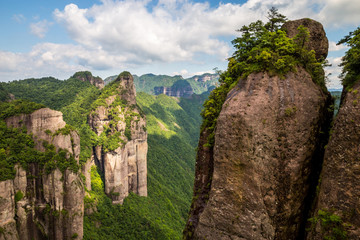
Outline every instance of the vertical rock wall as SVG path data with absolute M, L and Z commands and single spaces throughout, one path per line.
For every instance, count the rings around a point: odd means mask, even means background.
M 314 162 L 321 162 L 321 158 L 317 151 L 323 146 L 322 133 L 327 131 L 328 108 L 331 103 L 331 95 L 324 94 L 320 88 L 313 83 L 311 78 L 307 72 L 300 68 L 296 73 L 289 73 L 284 80 L 276 76 L 272 77 L 265 73 L 252 74 L 246 79 L 240 80 L 239 85 L 229 93 L 218 119 L 213 154 L 213 173 L 210 177 L 205 174 L 202 178 L 207 179 L 211 178 L 211 189 L 208 193 L 208 202 L 195 204 L 193 212 L 199 216 L 193 218 L 197 226 L 193 227 L 193 233 L 188 233 L 189 239 L 295 239 L 300 230 L 306 208 L 306 197 L 309 193 L 309 182 L 314 172 Z M 200 166 L 197 161 L 197 173 L 208 166 Z M 203 213 L 196 213 L 197 209 L 202 204 Z
M 133 82 L 133 77 L 129 74 L 122 74 L 111 84 L 116 84 L 117 90 L 115 95 L 110 96 L 105 99 L 105 106 L 100 106 L 92 112 L 89 118 L 89 124 L 99 137 L 105 134 L 109 137 L 119 134 L 119 146 L 115 149 L 109 149 L 102 145 L 94 146 L 94 158 L 95 162 L 104 174 L 105 193 L 112 198 L 113 203 L 122 203 L 125 197 L 128 196 L 129 192 L 133 192 L 142 196 L 147 196 L 147 141 L 146 122 L 144 117 L 136 106 L 135 89 Z M 114 106 L 117 96 L 126 101 L 126 106 Z M 111 114 L 115 109 L 116 115 Z
M 327 142 L 332 113 L 331 109 L 332 101 L 330 94 L 325 92 L 316 84 L 306 70 L 298 66 L 296 71 L 287 74 L 282 78 L 263 72 L 250 74 L 246 79 L 240 79 L 237 86 L 229 92 L 216 123 L 214 148 L 210 148 L 206 146 L 207 133 L 205 129 L 200 136 L 196 166 L 194 196 L 187 224 L 183 234 L 186 239 L 304 239 L 305 226 L 315 190 L 317 180 L 323 159 L 324 147 Z M 310 41 L 308 48 L 314 49 L 319 60 L 327 56 L 327 41 L 322 25 L 308 18 L 283 25 L 292 38 L 299 25 L 304 25 L 310 29 L 310 40 L 315 39 L 316 43 Z
M 357 82 L 351 91 L 343 90 L 343 97 L 340 108 L 333 127 L 331 137 L 327 146 L 325 153 L 324 163 L 319 182 L 319 192 L 313 217 L 318 220 L 308 227 L 311 229 L 307 239 L 325 239 L 325 237 L 334 237 L 331 239 L 359 239 L 360 233 L 360 82 Z M 322 210 L 322 216 L 318 213 Z M 329 220 L 327 224 L 323 221 Z M 336 221 L 341 218 L 341 222 Z
M 44 169 L 40 169 L 37 163 L 30 163 L 26 171 L 20 165 L 15 165 L 16 173 L 15 179 L 0 182 L 1 187 L 0 198 L 4 203 L 0 205 L 0 227 L 5 230 L 3 235 L 0 234 L 0 239 L 72 239 L 82 239 L 83 233 L 83 215 L 84 209 L 83 202 L 84 192 L 83 185 L 78 174 L 66 169 L 63 174 L 58 168 L 48 174 L 44 173 Z M 72 131 L 69 135 L 60 135 L 52 136 L 44 132 L 49 129 L 53 133 L 62 128 L 67 124 L 62 119 L 62 113 L 45 108 L 38 110 L 31 114 L 16 116 L 10 118 L 6 120 L 8 126 L 15 127 L 25 126 L 29 134 L 33 134 L 36 149 L 42 151 L 46 150 L 42 143 L 44 140 L 52 144 L 58 149 L 66 149 L 78 162 L 80 151 L 80 140 L 78 134 Z M 20 193 L 24 196 L 18 199 L 14 196 Z

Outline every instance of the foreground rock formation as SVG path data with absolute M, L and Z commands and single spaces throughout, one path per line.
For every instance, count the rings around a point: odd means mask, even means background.
M 321 165 L 332 114 L 328 109 L 332 103 L 331 96 L 314 83 L 310 75 L 303 68 L 298 67 L 296 72 L 290 72 L 282 78 L 263 72 L 250 74 L 246 79 L 240 79 L 238 83 L 228 94 L 217 121 L 215 135 L 215 143 L 213 149 L 205 144 L 208 134 L 206 130 L 201 133 L 198 150 L 193 201 L 184 235 L 186 239 L 303 239 L 307 215 L 311 205 L 315 184 Z M 290 32 L 299 26 L 291 24 Z
M 78 173 L 70 170 L 66 170 L 62 172 L 57 168 L 49 173 L 45 172 L 45 169 L 39 167 L 38 162 L 30 163 L 27 170 L 16 164 L 16 174 L 15 179 L 8 180 L 0 182 L 0 228 L 1 230 L 0 239 L 19 239 L 23 240 L 40 239 L 82 239 L 83 233 L 83 218 L 84 206 L 83 202 L 84 190 L 82 182 Z M 25 126 L 27 129 L 28 134 L 33 134 L 36 149 L 45 152 L 44 141 L 54 145 L 57 150 L 62 149 L 68 151 L 68 156 L 72 155 L 75 160 L 78 161 L 80 152 L 80 140 L 78 135 L 75 131 L 71 131 L 67 134 L 53 134 L 65 127 L 66 123 L 62 120 L 62 113 L 47 108 L 43 108 L 36 111 L 31 114 L 24 114 L 6 119 L 7 126 L 19 128 Z
M 136 104 L 136 95 L 132 77 L 130 73 L 120 74 L 114 82 L 110 83 L 115 90 L 114 93 L 104 99 L 104 104 L 96 108 L 91 114 L 89 118 L 89 123 L 94 132 L 101 138 L 106 138 L 108 142 L 112 141 L 117 143 L 115 147 L 104 144 L 100 144 L 93 149 L 95 162 L 104 174 L 105 193 L 112 198 L 113 203 L 122 203 L 125 197 L 128 196 L 129 192 L 133 192 L 141 196 L 147 196 L 147 137 L 145 116 L 141 113 Z
M 346 234 L 349 239 L 359 239 L 360 233 L 360 203 L 359 199 L 360 193 L 360 144 L 360 81 L 349 91 L 343 90 L 343 97 L 340 108 L 333 127 L 332 134 L 325 152 L 324 162 L 319 183 L 319 192 L 313 217 L 313 223 L 310 227 L 311 230 L 307 239 L 323 239 L 330 236 L 340 240 Z M 323 220 L 330 220 L 331 215 L 333 220 L 326 224 Z M 336 220 L 341 219 L 341 222 Z

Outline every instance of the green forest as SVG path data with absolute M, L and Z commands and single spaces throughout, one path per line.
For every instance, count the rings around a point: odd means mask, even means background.
M 146 116 L 149 148 L 148 153 L 148 197 L 140 197 L 135 194 L 130 194 L 124 201 L 123 205 L 113 205 L 110 198 L 104 192 L 104 185 L 101 174 L 94 166 L 91 172 L 92 190 L 88 192 L 85 198 L 84 239 L 181 239 L 191 201 L 194 173 L 195 157 L 201 119 L 200 113 L 202 108 L 202 104 L 210 92 L 205 92 L 201 95 L 195 95 L 189 99 L 177 99 L 163 95 L 155 96 L 139 91 L 136 98 L 138 106 Z M 99 144 L 99 139 L 89 126 L 86 119 L 93 109 L 102 104 L 105 98 L 114 92 L 116 84 L 108 83 L 104 89 L 100 90 L 87 82 L 72 77 L 67 80 L 63 81 L 52 78 L 29 79 L 0 84 L 4 94 L 4 100 L 9 98 L 6 93 L 10 92 L 18 99 L 28 99 L 21 101 L 4 102 L 1 106 L 2 119 L 21 113 L 29 113 L 41 107 L 46 107 L 62 111 L 65 122 L 80 134 L 81 153 L 80 158 L 80 166 L 86 162 L 91 156 L 92 146 Z M 30 146 L 31 152 L 26 152 L 29 147 L 21 147 L 25 150 L 17 154 L 24 156 L 34 153 L 33 142 L 25 129 L 9 129 L 2 122 L 1 127 L 2 134 L 1 148 L 11 149 L 12 145 L 6 142 L 14 138 L 19 140 L 17 144 Z M 14 162 L 22 162 L 14 157 L 12 162 L 7 160 L 10 153 L 2 151 L 0 155 L 0 161 L 5 161 L 1 170 L 6 179 L 14 177 Z M 38 153 L 48 157 L 43 163 L 50 162 L 51 158 L 57 159 L 56 153 Z M 120 101 L 119 104 L 127 104 Z M 54 149 L 50 147 L 49 151 Z

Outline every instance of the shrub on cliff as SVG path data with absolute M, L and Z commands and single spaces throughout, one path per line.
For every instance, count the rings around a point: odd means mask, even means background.
M 351 32 L 337 43 L 338 45 L 341 44 L 345 44 L 349 46 L 350 48 L 345 54 L 345 55 L 342 59 L 342 63 L 339 65 L 343 67 L 340 77 L 342 79 L 342 83 L 345 88 L 351 88 L 356 81 L 360 79 L 360 27 L 359 27 L 353 32 Z
M 221 85 L 210 94 L 209 99 L 205 102 L 202 114 L 204 121 L 201 129 L 207 129 L 209 133 L 208 146 L 212 146 L 214 139 L 214 132 L 217 118 L 228 93 L 237 83 L 240 78 L 245 78 L 251 73 L 264 71 L 283 77 L 286 73 L 296 71 L 297 66 L 304 67 L 312 77 L 313 81 L 326 91 L 324 71 L 323 66 L 326 62 L 320 62 L 316 59 L 314 50 L 308 50 L 305 44 L 308 40 L 309 36 L 309 31 L 303 26 L 298 27 L 298 34 L 293 38 L 287 37 L 286 31 L 280 29 L 280 25 L 286 21 L 285 17 L 272 8 L 269 12 L 268 16 L 269 22 L 265 23 L 259 20 L 237 30 L 243 34 L 232 41 L 236 50 L 231 58 L 229 58 L 228 69 L 220 75 L 219 81 Z

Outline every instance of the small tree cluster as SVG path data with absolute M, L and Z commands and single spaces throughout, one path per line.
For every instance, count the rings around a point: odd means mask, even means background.
M 345 44 L 349 46 L 350 48 L 345 54 L 345 55 L 342 59 L 342 63 L 339 65 L 343 67 L 340 77 L 342 79 L 342 83 L 344 87 L 348 89 L 352 87 L 356 81 L 360 79 L 360 27 L 359 27 L 353 32 L 351 32 L 337 43 L 338 45 L 341 44 Z
M 280 27 L 287 19 L 274 8 L 271 8 L 268 14 L 269 21 L 265 24 L 259 20 L 237 30 L 242 33 L 240 37 L 236 38 L 232 42 L 236 50 L 231 58 L 229 58 L 228 69 L 220 75 L 220 86 L 213 91 L 204 105 L 204 109 L 202 113 L 203 121 L 202 129 L 207 129 L 209 134 L 208 146 L 212 146 L 214 141 L 214 133 L 216 122 L 228 92 L 234 87 L 240 78 L 246 78 L 250 73 L 257 72 L 266 71 L 272 74 L 276 74 L 281 77 L 289 72 L 296 71 L 296 66 L 303 66 L 311 76 L 314 82 L 320 86 L 326 92 L 325 79 L 323 65 L 326 62 L 318 62 L 315 56 L 315 52 L 306 48 L 306 43 L 309 38 L 309 31 L 303 26 L 298 27 L 298 34 L 292 39 L 287 36 L 286 31 L 280 29 Z

